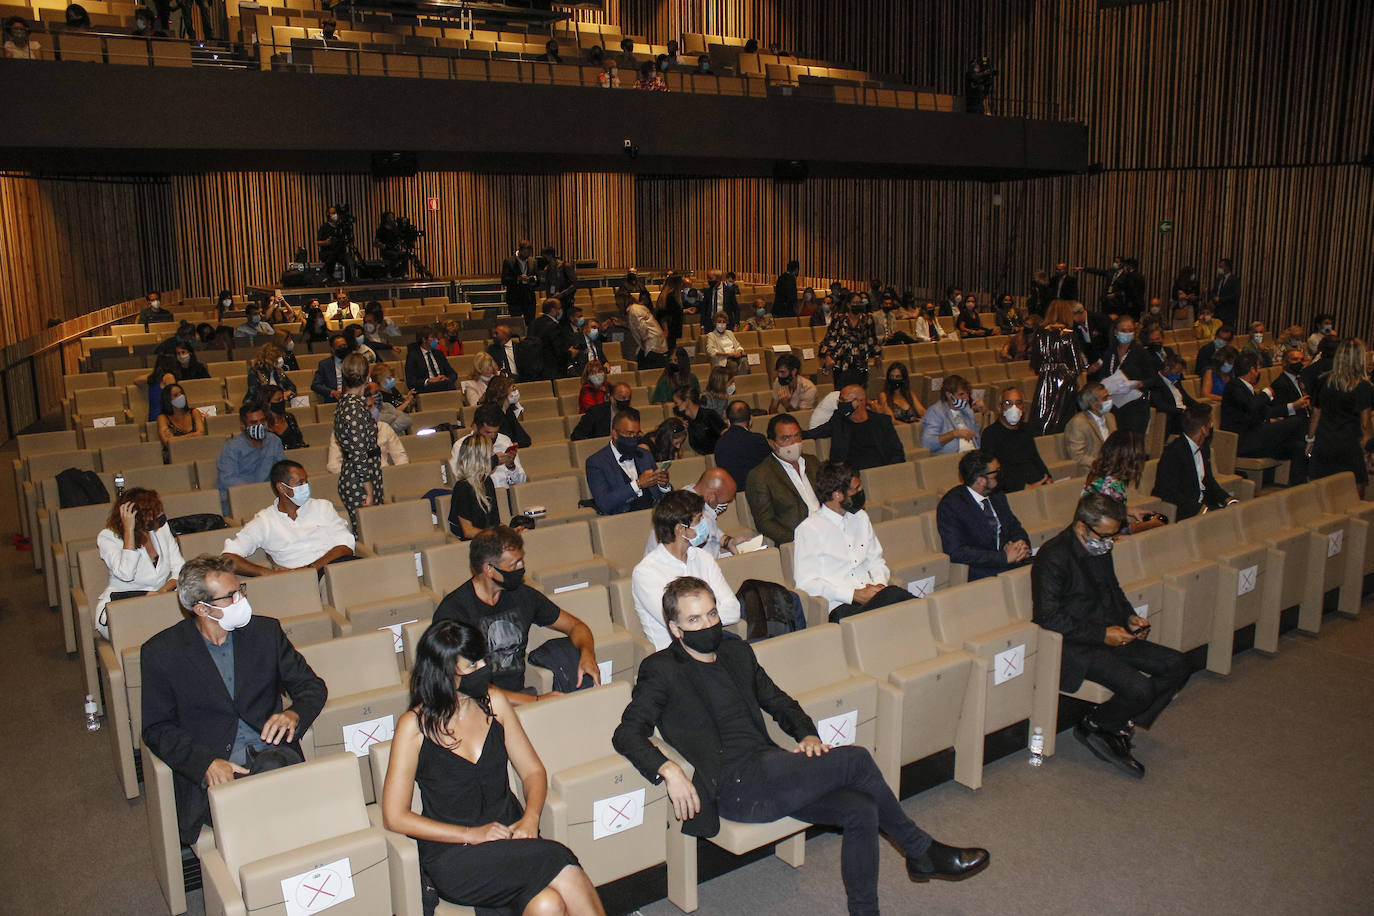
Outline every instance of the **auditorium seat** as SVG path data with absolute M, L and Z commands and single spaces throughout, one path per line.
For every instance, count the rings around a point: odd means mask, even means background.
M 328 699 L 318 717 L 299 738 L 302 750 L 307 760 L 345 752 L 356 756 L 355 775 L 369 804 L 374 800 L 367 745 L 376 740 L 385 740 L 394 732 L 395 720 L 409 708 L 409 691 L 400 674 L 395 645 L 399 638 L 384 630 L 356 634 L 297 647 L 314 672 L 328 684 Z
M 391 628 L 399 638 L 399 627 L 411 621 L 431 617 L 438 599 L 433 593 L 421 587 L 416 579 L 416 564 L 413 557 L 407 554 L 386 555 L 327 565 L 324 578 L 324 598 L 351 623 L 355 633 L 371 629 Z
M 611 516 L 596 516 L 590 520 L 591 537 L 596 553 L 620 566 L 632 569 L 642 558 L 652 532 L 651 508 L 634 512 Z
M 442 461 L 427 461 L 401 465 L 384 467 L 382 471 L 384 492 L 386 501 L 391 502 L 419 499 L 432 489 L 447 488 L 447 464 Z
M 937 494 L 937 499 L 950 489 L 961 484 L 958 468 L 963 453 L 957 453 L 934 455 L 914 461 L 917 483 L 924 489 Z
M 441 545 L 449 539 L 446 533 L 447 521 L 434 522 L 429 503 L 423 500 L 407 500 L 407 501 L 360 507 L 357 511 L 358 539 L 373 554 L 409 553 L 418 560 L 419 553 L 427 547 Z
M 596 640 L 598 661 L 610 661 L 612 678 L 633 685 L 640 661 L 655 651 L 651 643 L 641 635 L 631 632 L 616 621 L 612 607 L 610 586 L 588 585 L 587 587 L 564 592 L 552 598 L 559 607 L 588 624 Z M 531 646 L 535 645 L 532 633 Z
M 195 463 L 203 459 L 216 460 L 226 441 L 223 437 L 194 436 L 175 438 L 168 442 L 168 456 L 172 464 Z M 202 485 L 213 488 L 216 479 L 212 477 Z M 197 471 L 197 477 L 201 476 Z
M 604 585 L 622 575 L 629 575 L 640 555 L 615 561 L 594 552 L 589 526 L 590 518 L 569 520 L 564 524 L 545 526 L 522 532 L 525 555 L 525 566 L 529 576 L 541 591 L 552 596 L 555 592 L 583 584 Z
M 1148 619 L 1152 626 L 1151 638 L 1160 644 L 1186 652 L 1212 641 L 1220 571 L 1216 562 L 1196 557 L 1187 538 L 1179 535 L 1167 526 L 1117 539 L 1113 554 L 1118 578 L 1128 596 L 1148 594 L 1152 585 L 1159 584 L 1159 604 L 1149 603 L 1144 612 L 1137 608 L 1137 615 Z
M 297 647 L 351 634 L 352 626 L 345 617 L 321 601 L 318 575 L 314 569 L 298 569 L 250 579 L 247 584 L 255 614 L 277 618 L 287 638 Z
M 125 424 L 131 422 L 125 391 L 118 387 L 81 389 L 75 392 L 72 399 L 73 403 L 72 423 L 74 427 L 113 425 Z
M 23 496 L 23 510 L 28 520 L 28 535 L 32 541 L 41 544 L 40 513 L 58 508 L 57 493 L 55 483 L 56 475 L 68 468 L 94 470 L 96 466 L 96 452 L 84 450 L 38 453 L 24 459 L 24 479 L 21 485 Z M 32 550 L 32 560 L 35 570 L 42 570 L 44 559 L 41 550 Z
M 884 559 L 891 575 L 891 583 L 905 588 L 918 598 L 955 584 L 952 565 L 948 556 L 942 552 L 939 537 L 934 533 L 930 512 L 923 515 L 900 516 L 874 525 L 875 534 L 883 548 Z M 959 569 L 966 582 L 967 567 L 958 564 Z
M 797 589 L 792 578 L 784 573 L 781 551 L 768 548 L 739 555 L 719 557 L 718 565 L 731 589 L 738 591 L 746 580 L 753 579 L 782 585 L 796 592 L 801 601 L 804 615 L 809 627 L 827 623 L 829 609 L 828 602 L 822 597 L 810 595 Z
M 918 484 L 914 461 L 908 461 L 865 469 L 859 473 L 867 496 L 867 509 L 872 516 L 874 508 L 883 507 L 887 515 L 896 517 L 911 516 L 934 510 L 943 491 L 925 488 Z
M 934 638 L 927 601 L 912 600 L 846 617 L 840 623 L 848 665 L 862 671 L 893 688 L 901 725 L 901 747 L 897 762 L 900 767 L 952 747 L 955 751 L 954 780 L 973 789 L 981 786 L 988 668 L 988 661 L 962 648 L 938 646 Z
M 538 526 L 543 527 L 569 521 L 593 518 L 595 509 L 581 508 L 578 504 L 582 498 L 581 481 L 578 477 L 568 476 L 542 480 L 535 480 L 509 488 L 510 510 L 512 514 L 522 514 L 542 508 L 545 514 L 538 518 Z M 509 518 L 502 505 L 503 519 Z
M 1319 628 L 1322 605 L 1321 589 L 1323 576 L 1317 574 L 1316 543 L 1312 534 L 1306 527 L 1289 521 L 1279 500 L 1269 493 L 1238 504 L 1223 511 L 1238 512 L 1247 537 L 1260 540 L 1284 554 L 1280 603 L 1280 611 L 1299 606 L 1298 629 L 1315 634 Z
M 111 509 L 111 504 L 101 504 L 60 509 L 48 515 L 52 528 L 49 561 L 45 563 L 45 579 L 50 573 L 57 593 L 49 592 L 49 606 L 59 607 L 62 618 L 66 651 L 70 654 L 76 651 L 74 624 L 71 612 L 71 585 L 77 572 L 77 558 L 81 550 L 95 550 L 97 535 L 105 528 Z
M 1344 513 L 1374 524 L 1374 502 L 1360 499 L 1353 473 L 1343 472 L 1314 482 L 1321 500 L 1321 505 L 1325 512 L 1335 514 Z M 1349 595 L 1344 585 L 1341 592 L 1341 609 L 1343 613 L 1356 614 L 1359 610 L 1359 587 L 1355 585 L 1356 579 L 1374 573 L 1374 537 L 1366 536 L 1362 557 L 1357 544 L 1344 545 L 1349 552 L 1346 582 L 1350 584 Z
M 1228 509 L 1203 514 L 1179 524 L 1177 534 L 1187 536 L 1196 555 L 1212 558 L 1218 563 L 1219 576 L 1213 638 L 1209 644 L 1208 670 L 1218 674 L 1230 674 L 1234 631 L 1255 624 L 1254 647 L 1271 655 L 1278 650 L 1284 556 L 1278 549 L 1254 538 L 1245 532 L 1240 513 Z
M 1334 589 L 1343 590 L 1348 581 L 1352 594 L 1337 603 L 1344 608 L 1359 607 L 1363 589 L 1363 578 L 1346 580 L 1346 562 L 1352 547 L 1359 552 L 1355 564 L 1362 568 L 1368 535 L 1368 524 L 1362 519 L 1343 512 L 1325 512 L 1318 483 L 1310 482 L 1287 490 L 1270 497 L 1280 500 L 1290 525 L 1306 527 L 1312 534 L 1309 561 L 1310 587 L 1321 590 L 1315 599 L 1316 608 L 1323 606 L 1325 593 Z M 1308 618 L 1307 623 L 1320 627 L 1320 616 Z M 1314 572 L 1319 569 L 1323 571 L 1319 578 Z
M 188 911 L 186 899 L 186 874 L 184 869 L 172 770 L 145 746 L 140 753 L 143 770 L 146 799 L 145 806 L 150 836 L 155 877 L 163 893 L 171 916 L 180 916 Z M 208 824 L 202 826 L 195 847 L 197 858 L 214 845 L 213 830 Z

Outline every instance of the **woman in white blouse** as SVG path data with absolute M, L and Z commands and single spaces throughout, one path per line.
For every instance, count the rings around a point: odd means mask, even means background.
M 96 601 L 95 626 L 102 636 L 109 637 L 106 605 L 112 600 L 175 590 L 183 558 L 166 518 L 161 500 L 155 491 L 136 487 L 125 491 L 111 511 L 106 528 L 97 536 L 97 549 L 109 572 L 109 583 Z
M 498 371 L 495 361 L 488 353 L 482 352 L 475 357 L 470 377 L 462 382 L 462 389 L 468 406 L 476 406 L 481 400 L 491 379 L 497 375 Z

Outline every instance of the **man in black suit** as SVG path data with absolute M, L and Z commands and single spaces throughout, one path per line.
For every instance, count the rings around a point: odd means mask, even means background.
M 535 287 L 539 284 L 532 260 L 533 250 L 532 243 L 527 240 L 520 240 L 515 254 L 503 261 L 501 272 L 501 281 L 505 291 L 505 299 L 509 314 L 523 317 L 528 325 L 535 320 Z
M 632 388 L 627 384 L 619 382 L 612 387 L 611 398 L 591 407 L 581 416 L 570 437 L 574 441 L 606 437 L 610 435 L 614 415 L 623 412 L 630 412 L 638 419 L 638 411 L 631 407 Z
M 1281 358 L 1282 371 L 1271 384 L 1275 399 L 1279 403 L 1296 403 L 1308 395 L 1309 390 L 1303 378 L 1304 370 L 1304 361 L 1303 350 L 1296 348 L 1289 348 L 1283 351 Z M 1311 411 L 1310 406 L 1297 410 L 1296 415 L 1310 421 Z
M 540 273 L 539 293 L 549 298 L 556 298 L 562 301 L 564 308 L 570 307 L 573 303 L 576 290 L 576 274 L 572 266 L 561 259 L 554 247 L 546 247 L 542 253 L 544 265 Z
M 528 338 L 540 342 L 541 362 L 544 378 L 556 378 L 562 375 L 561 369 L 569 363 L 570 355 L 564 347 L 564 332 L 560 320 L 563 310 L 562 301 L 556 298 L 548 298 L 542 303 L 540 315 L 529 328 Z M 526 373 L 525 380 L 533 377 Z
M 417 341 L 408 348 L 405 364 L 406 383 L 410 391 L 421 394 L 440 391 L 454 391 L 457 385 L 457 373 L 448 362 L 446 356 L 437 348 L 445 333 L 444 326 L 435 324 L 417 332 Z
M 1164 382 L 1162 386 L 1151 389 L 1150 402 L 1153 409 L 1166 416 L 1165 437 L 1178 435 L 1181 431 L 1181 423 L 1185 411 L 1198 402 L 1183 388 L 1184 359 L 1171 351 L 1167 351 L 1164 366 L 1161 372 Z
M 243 775 L 303 760 L 297 738 L 314 722 L 327 700 L 327 687 L 292 645 L 275 618 L 254 616 L 228 558 L 204 555 L 186 562 L 177 576 L 178 597 L 191 616 L 148 639 L 141 650 L 143 743 L 173 770 L 179 829 L 183 844 L 192 845 L 209 817 L 207 788 Z M 290 696 L 292 707 L 283 712 L 282 691 Z
M 589 489 L 598 514 L 613 515 L 654 507 L 672 488 L 667 469 L 659 469 L 648 450 L 640 447 L 641 427 L 637 416 L 627 411 L 614 415 L 610 444 L 586 458 L 585 469 Z
M 725 640 L 712 589 L 699 578 L 683 577 L 671 581 L 663 592 L 663 618 L 674 642 L 642 662 L 631 700 L 612 739 L 614 747 L 652 784 L 664 783 L 676 817 L 686 835 L 711 837 L 720 831 L 720 817 L 744 823 L 765 823 L 787 816 L 843 829 L 841 871 L 851 914 L 877 914 L 878 831 L 885 833 L 903 850 L 911 880 L 964 878 L 984 868 L 989 860 L 986 849 L 950 847 L 933 840 L 907 816 L 866 749 L 853 746 L 831 747 L 818 738 L 816 725 L 793 698 L 778 688 L 761 667 L 747 641 Z M 650 741 L 655 729 L 695 768 L 691 778 Z M 780 748 L 767 736 L 764 711 L 798 744 L 791 751 Z
M 1109 348 L 1106 331 L 1093 318 L 1082 303 L 1078 302 L 1072 308 L 1071 330 L 1084 355 L 1089 378 L 1096 381 L 1102 364 L 1103 356 Z
M 1126 291 L 1127 281 L 1126 276 L 1127 270 L 1126 257 L 1119 255 L 1114 258 L 1110 268 L 1100 268 L 1084 267 L 1084 272 L 1104 278 L 1107 282 L 1099 301 L 1099 309 L 1106 314 L 1118 316 L 1124 313 L 1127 296 Z
M 775 317 L 796 317 L 798 301 L 797 278 L 799 270 L 799 263 L 796 259 L 789 261 L 784 272 L 780 275 L 775 283 L 775 296 L 773 302 L 772 312 Z
M 952 285 L 946 289 L 946 298 L 940 303 L 937 314 L 941 317 L 957 317 L 963 302 L 964 297 L 961 289 Z
M 492 357 L 501 373 L 517 381 L 531 380 L 543 378 L 544 347 L 541 341 L 532 337 L 523 339 L 515 337 L 512 327 L 505 321 L 494 326 L 492 333 L 492 343 L 487 348 L 488 354 Z
M 1140 270 L 1139 260 L 1129 257 L 1125 262 L 1125 274 L 1123 280 L 1124 312 L 1131 315 L 1133 319 L 1139 322 L 1144 311 L 1146 302 L 1146 281 Z
M 1239 310 L 1240 279 L 1234 271 L 1232 260 L 1223 258 L 1219 262 L 1215 278 L 1208 294 L 1208 300 L 1213 306 L 1215 316 L 1225 323 L 1234 325 L 1238 322 Z
M 750 431 L 752 417 L 750 407 L 745 401 L 735 400 L 729 402 L 724 415 L 729 425 L 717 442 L 713 453 L 716 466 L 728 472 L 739 489 L 744 489 L 750 471 L 772 454 L 768 441 L 762 434 Z
M 738 293 L 734 283 L 735 277 L 733 272 L 726 273 L 723 278 L 721 272 L 717 269 L 708 270 L 708 287 L 704 294 L 700 314 L 703 329 L 713 329 L 715 312 L 724 311 L 729 319 L 729 327 L 733 329 L 739 325 Z
M 333 354 L 320 361 L 312 378 L 311 389 L 322 403 L 336 403 L 341 392 L 341 362 L 351 351 L 346 335 L 341 331 L 330 332 L 329 344 Z
M 963 484 L 950 489 L 938 502 L 936 519 L 944 553 L 954 562 L 968 565 L 968 581 L 996 575 L 1030 561 L 1031 555 L 1028 534 L 1011 509 L 1005 495 L 998 491 L 999 462 L 978 448 L 964 454 L 959 463 L 959 474 Z
M 868 410 L 864 386 L 855 384 L 846 386 L 841 390 L 834 414 L 823 425 L 804 431 L 804 439 L 831 438 L 830 460 L 840 461 L 857 470 L 900 463 L 905 460 L 905 451 L 890 416 Z
M 577 333 L 572 342 L 577 351 L 574 360 L 574 367 L 579 374 L 589 361 L 598 361 L 604 364 L 606 360 L 599 323 L 594 319 L 581 320 L 580 315 L 572 321 Z M 574 306 L 575 315 L 580 311 Z
M 1065 262 L 1058 262 L 1050 279 L 1050 300 L 1061 299 L 1073 301 L 1078 301 L 1078 284 L 1077 277 L 1069 271 L 1069 265 Z
M 1118 581 L 1110 555 L 1115 537 L 1127 527 L 1124 503 L 1100 493 L 1089 493 L 1079 500 L 1072 524 L 1041 547 L 1033 563 L 1031 578 L 1034 623 L 1063 635 L 1060 689 L 1067 692 L 1077 691 L 1086 678 L 1102 685 L 1114 693 L 1109 701 L 1092 709 L 1075 727 L 1073 735 L 1100 759 L 1114 764 L 1139 779 L 1146 771 L 1131 753 L 1135 725 L 1147 729 L 1188 680 L 1191 670 L 1184 656 L 1175 650 L 1146 641 L 1151 627 L 1146 619 L 1136 616 Z
M 1192 403 L 1183 413 L 1181 434 L 1166 445 L 1159 461 L 1152 495 L 1177 507 L 1177 521 L 1195 517 L 1203 508 L 1216 509 L 1238 501 L 1221 487 L 1214 477 L 1211 460 L 1209 440 L 1213 427 L 1211 407 L 1205 404 Z
M 1220 420 L 1222 429 L 1238 435 L 1237 455 L 1241 457 L 1286 460 L 1290 462 L 1289 484 L 1293 486 L 1307 481 L 1307 463 L 1305 437 L 1309 426 L 1297 412 L 1310 407 L 1310 396 L 1285 404 L 1276 402 L 1272 389 L 1256 389 L 1260 374 L 1258 360 L 1254 352 L 1243 352 L 1236 359 L 1233 376 L 1223 391 Z

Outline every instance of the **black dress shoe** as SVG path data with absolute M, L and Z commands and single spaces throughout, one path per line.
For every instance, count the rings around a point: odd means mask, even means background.
M 1089 749 L 1099 759 L 1112 764 L 1139 779 L 1145 776 L 1145 767 L 1133 757 L 1129 735 L 1102 731 L 1092 732 L 1080 725 L 1074 728 L 1074 736 Z
M 990 855 L 987 850 L 979 848 L 959 848 L 932 841 L 931 846 L 920 857 L 907 857 L 908 876 L 915 881 L 927 881 L 933 878 L 945 880 L 962 880 L 982 870 L 990 862 Z

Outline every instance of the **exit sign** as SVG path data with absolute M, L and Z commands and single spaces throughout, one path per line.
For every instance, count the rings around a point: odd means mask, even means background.
M 1169 218 L 1164 218 L 1159 221 L 1158 228 L 1159 233 L 1164 234 L 1173 232 L 1174 226 L 1174 221 Z
M 429 197 L 427 200 L 427 209 L 430 211 L 439 211 L 439 197 Z

